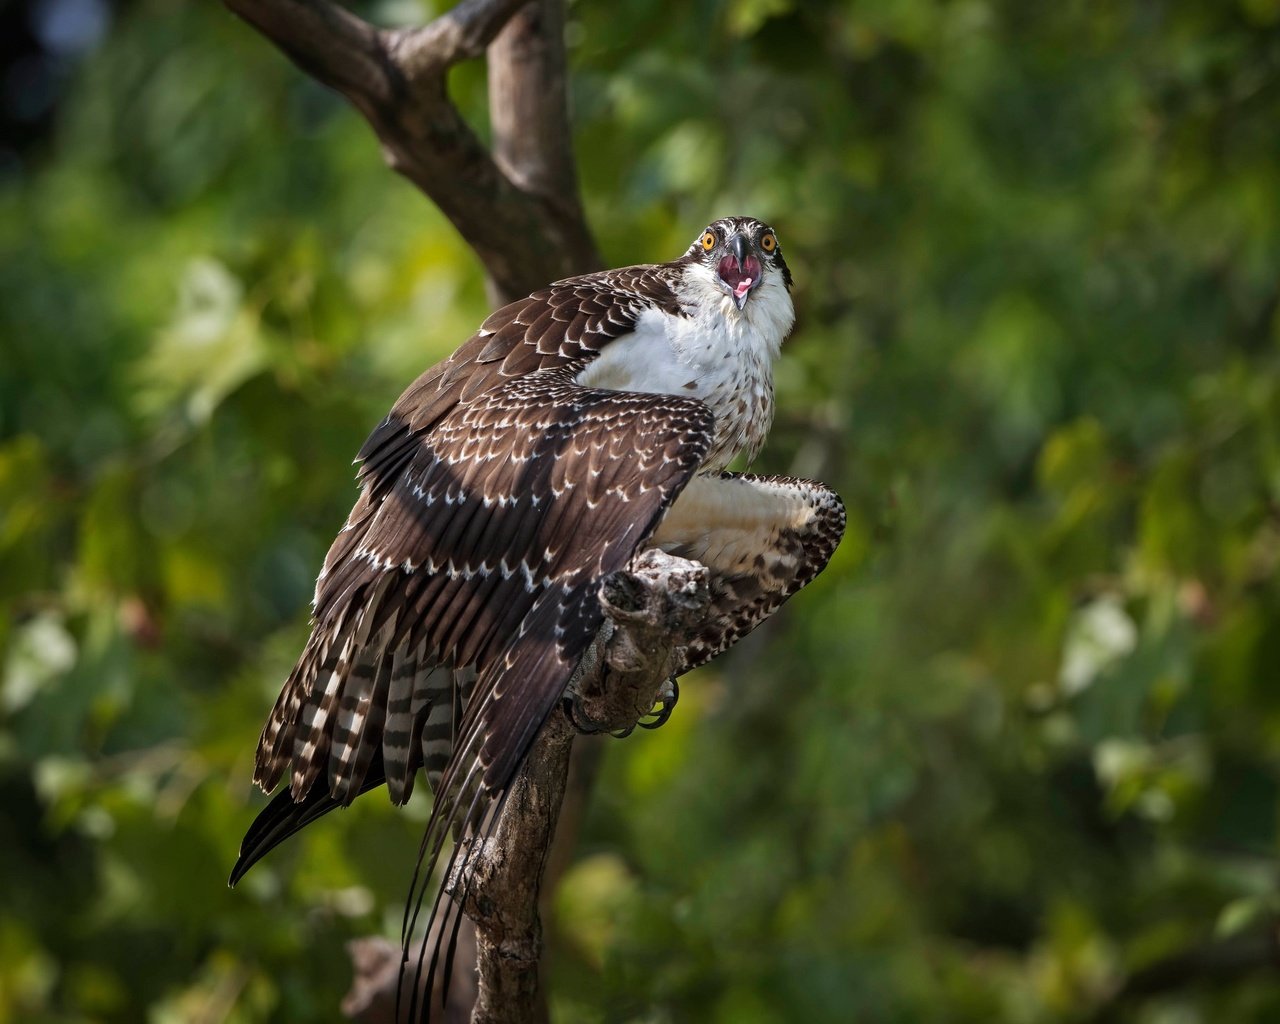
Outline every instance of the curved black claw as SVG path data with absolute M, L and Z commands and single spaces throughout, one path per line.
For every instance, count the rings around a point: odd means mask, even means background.
M 637 723 L 641 728 L 650 729 L 656 729 L 666 724 L 674 711 L 679 698 L 679 688 L 677 680 L 673 677 L 668 679 L 659 695 L 659 705 L 656 710 L 649 712 L 653 716 L 651 721 L 641 721 Z
M 580 733 L 586 735 L 595 735 L 608 731 L 586 712 L 581 695 L 572 691 L 561 700 L 564 712 L 576 730 Z
M 607 732 L 615 738 L 621 739 L 630 735 L 634 731 L 635 725 L 622 730 L 610 731 L 590 716 L 585 708 L 581 695 L 573 691 L 562 699 L 563 710 L 576 730 L 582 734 L 591 735 Z M 659 702 L 649 714 L 649 720 L 635 723 L 642 728 L 653 729 L 661 727 L 669 720 L 679 699 L 679 688 L 675 678 L 669 678 L 658 695 Z

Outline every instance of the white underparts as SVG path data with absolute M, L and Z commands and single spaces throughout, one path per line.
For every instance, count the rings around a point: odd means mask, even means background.
M 706 268 L 690 267 L 679 294 L 685 315 L 674 315 L 652 308 L 641 315 L 633 332 L 611 341 L 577 378 L 583 386 L 686 396 L 704 401 L 716 417 L 716 437 L 703 466 L 720 470 L 743 450 L 751 459 L 759 450 L 771 425 L 773 412 L 773 365 L 794 315 L 790 297 L 777 272 L 767 273 L 740 313 Z

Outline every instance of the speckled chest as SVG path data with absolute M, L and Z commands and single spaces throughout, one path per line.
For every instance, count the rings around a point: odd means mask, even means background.
M 704 401 L 716 417 L 716 435 L 704 463 L 705 470 L 721 470 L 741 451 L 752 459 L 763 444 L 773 419 L 773 365 L 786 329 L 769 332 L 752 319 L 712 308 L 700 315 L 681 316 L 650 309 L 638 319 L 634 332 L 610 343 L 580 374 L 577 381 L 585 386 L 689 396 Z

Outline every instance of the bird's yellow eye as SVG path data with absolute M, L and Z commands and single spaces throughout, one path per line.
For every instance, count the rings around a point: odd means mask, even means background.
M 705 251 L 710 251 L 715 247 L 717 240 L 715 234 L 709 230 L 702 236 L 701 243 Z
M 771 233 L 765 233 L 761 238 L 759 243 L 762 250 L 765 254 L 771 253 L 777 248 L 777 242 L 775 236 Z

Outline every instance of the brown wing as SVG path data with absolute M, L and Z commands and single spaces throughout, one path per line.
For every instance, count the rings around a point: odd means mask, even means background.
M 397 543 L 414 550 L 429 548 L 449 557 L 450 580 L 425 606 L 406 594 L 406 619 L 417 624 L 444 661 L 475 665 L 478 675 L 439 785 L 423 844 L 411 913 L 406 919 L 405 948 L 448 833 L 471 834 L 492 826 L 512 779 L 602 622 L 599 592 L 602 579 L 627 565 L 705 458 L 714 433 L 714 418 L 702 402 L 681 397 L 586 389 L 572 383 L 561 370 L 505 385 L 434 432 L 432 446 L 442 446 L 420 475 L 416 460 L 403 479 L 417 501 L 444 500 L 453 511 L 446 525 L 430 525 L 432 540 L 424 544 L 411 517 L 398 515 Z M 446 452 L 475 444 L 455 481 Z M 470 847 L 455 845 L 447 875 Z M 386 505 L 392 509 L 404 488 L 398 484 Z M 503 424 L 502 430 L 486 435 L 485 424 Z M 403 549 L 399 548 L 380 558 L 394 562 Z M 500 445 L 476 437 L 504 438 Z M 453 935 L 446 922 L 438 935 Z M 438 896 L 431 917 L 442 907 Z
M 452 357 L 427 371 L 403 394 L 360 451 L 362 492 L 317 581 L 313 633 L 263 732 L 254 778 L 269 791 L 290 766 L 293 796 L 300 801 L 323 772 L 336 802 L 353 800 L 380 745 L 392 800 L 407 800 L 419 764 L 439 772 L 452 744 L 456 699 L 455 670 L 490 656 L 521 622 L 504 593 L 532 573 L 545 551 L 532 546 L 575 506 L 553 500 L 578 457 L 600 458 L 600 450 L 557 451 L 580 424 L 591 422 L 591 410 L 579 404 L 569 379 L 612 339 L 627 334 L 645 308 L 676 309 L 665 267 L 628 268 L 561 282 L 499 310 Z M 541 480 L 526 463 L 550 457 L 546 472 L 559 465 L 551 480 Z M 537 438 L 561 412 L 568 418 L 554 440 Z M 633 462 L 637 453 L 614 447 Z
M 455 668 L 474 666 L 478 676 L 456 746 L 464 749 L 474 727 L 484 731 L 484 744 L 470 752 L 484 759 L 486 781 L 497 786 L 506 780 L 585 649 L 600 621 L 597 591 L 601 578 L 625 565 L 704 458 L 714 427 L 710 412 L 694 399 L 580 388 L 562 371 L 544 371 L 505 385 L 446 416 L 420 448 L 369 521 L 352 553 L 328 574 L 316 623 L 339 622 L 350 607 L 363 608 L 368 634 L 381 636 L 386 649 L 423 648 L 432 661 Z M 295 790 L 305 791 L 318 766 L 295 760 Z
M 412 456 L 418 439 L 460 402 L 466 402 L 508 380 L 559 366 L 583 366 L 607 343 L 632 331 L 641 312 L 654 307 L 678 315 L 679 307 L 668 281 L 671 275 L 665 265 L 623 268 L 559 282 L 495 311 L 452 356 L 423 373 L 401 396 L 383 422 L 375 429 L 358 454 L 361 484 L 373 485 L 374 498 L 381 495 Z

